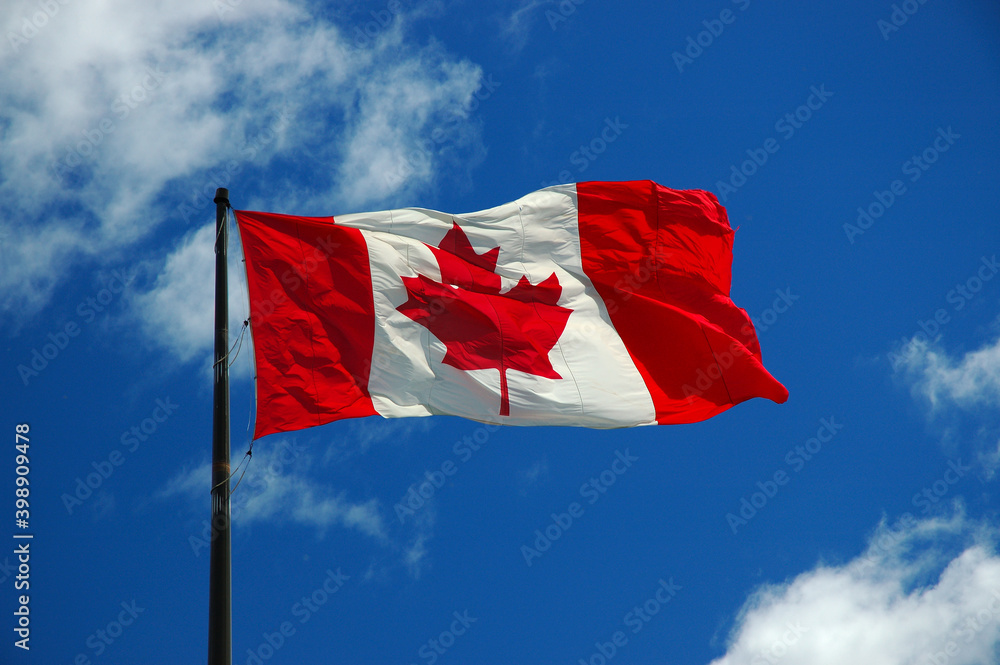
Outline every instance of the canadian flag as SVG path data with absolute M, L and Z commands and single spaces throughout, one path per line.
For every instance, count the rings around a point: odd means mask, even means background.
M 258 404 L 255 438 L 352 417 L 455 415 L 479 421 L 515 425 L 562 425 L 607 428 L 701 421 L 754 396 L 784 403 L 789 393 L 764 367 L 751 319 L 729 299 L 733 234 L 724 209 L 710 192 L 672 190 L 649 181 L 577 183 L 550 187 L 487 211 L 456 215 L 414 208 L 322 218 L 235 211 L 247 267 Z

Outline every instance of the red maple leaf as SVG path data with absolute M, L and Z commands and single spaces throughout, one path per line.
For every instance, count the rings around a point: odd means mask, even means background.
M 428 245 L 439 264 L 442 282 L 437 282 L 422 275 L 401 278 L 410 298 L 397 310 L 427 329 L 446 345 L 447 352 L 442 362 L 461 370 L 498 369 L 500 374 L 501 400 L 499 415 L 508 417 L 510 410 L 506 371 L 511 369 L 551 379 L 561 379 L 547 357 L 560 337 L 572 310 L 557 305 L 562 290 L 555 273 L 537 285 L 532 285 L 524 275 L 511 290 L 501 293 L 501 278 L 495 272 L 500 247 L 496 247 L 481 255 L 476 253 L 462 229 L 454 222 L 437 249 Z

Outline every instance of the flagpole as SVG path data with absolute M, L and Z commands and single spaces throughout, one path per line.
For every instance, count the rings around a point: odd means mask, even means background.
M 231 547 L 229 478 L 230 474 L 230 426 L 228 332 L 227 212 L 229 207 L 229 193 L 227 188 L 218 188 L 214 200 L 217 206 L 216 217 L 215 332 L 213 422 L 212 507 L 210 565 L 208 665 L 231 665 L 232 651 L 231 600 Z

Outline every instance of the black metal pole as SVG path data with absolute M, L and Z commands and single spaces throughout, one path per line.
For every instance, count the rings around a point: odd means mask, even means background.
M 232 653 L 231 602 L 231 547 L 229 478 L 230 474 L 230 425 L 228 335 L 227 211 L 229 206 L 229 189 L 218 188 L 214 200 L 217 207 L 216 228 L 215 334 L 213 424 L 212 507 L 210 566 L 208 665 L 231 665 Z

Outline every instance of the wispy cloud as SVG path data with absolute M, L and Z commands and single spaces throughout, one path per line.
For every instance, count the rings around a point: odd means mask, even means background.
M 535 462 L 527 469 L 521 471 L 520 475 L 523 481 L 530 484 L 537 482 L 541 478 L 548 474 L 548 467 L 547 460 L 542 459 Z
M 154 263 L 152 270 L 156 276 L 148 290 L 134 296 L 131 314 L 146 338 L 167 349 L 181 362 L 196 360 L 210 373 L 214 346 L 215 222 L 191 231 L 179 238 L 173 250 L 160 263 Z M 233 352 L 230 362 L 232 375 L 239 380 L 252 377 L 252 342 L 248 331 L 240 342 L 244 320 L 249 318 L 247 289 L 241 248 L 231 223 L 228 248 L 229 314 L 230 347 Z
M 214 247 L 215 227 L 209 224 L 187 234 L 179 241 L 178 246 L 163 264 L 151 290 L 136 297 L 136 311 L 149 337 L 170 347 L 181 361 L 187 361 L 196 355 L 211 351 L 214 340 L 214 281 L 215 259 Z
M 325 451 L 304 447 L 294 439 L 282 439 L 255 451 L 246 472 L 232 496 L 233 520 L 243 524 L 295 525 L 301 528 L 313 529 L 321 539 L 331 529 L 347 529 L 369 539 L 384 553 L 366 574 L 366 578 L 383 579 L 393 571 L 402 569 L 412 578 L 419 579 L 430 565 L 429 543 L 433 538 L 436 513 L 430 504 L 404 526 L 398 527 L 393 519 L 386 521 L 382 504 L 377 497 L 356 498 L 324 481 L 319 460 L 328 458 Z M 205 460 L 181 469 L 155 493 L 154 498 L 161 501 L 184 501 L 194 514 L 206 510 L 206 490 L 211 480 L 211 463 Z M 231 483 L 235 485 L 241 474 L 237 470 Z M 234 460 L 234 467 L 241 462 Z
M 897 373 L 909 386 L 914 397 L 920 404 L 927 407 L 929 420 L 942 429 L 942 444 L 953 451 L 964 446 L 970 446 L 969 455 L 975 457 L 981 482 L 986 482 L 994 478 L 1000 468 L 1000 350 L 1000 338 L 959 356 L 952 356 L 938 344 L 914 337 L 904 348 L 906 354 L 898 361 Z
M 239 3 L 191 1 L 138 3 L 119 0 L 99 3 L 57 3 L 58 11 L 35 30 L 22 30 L 24 20 L 40 11 L 34 0 L 15 0 L 4 7 L 3 34 L 28 35 L 0 47 L 0 88 L 9 91 L 0 110 L 0 226 L 4 239 L 4 259 L 0 264 L 0 314 L 30 315 L 45 306 L 57 286 L 81 263 L 118 259 L 164 225 L 184 228 L 191 219 L 179 207 L 188 201 L 209 201 L 201 219 L 211 219 L 209 175 L 237 169 L 245 185 L 272 159 L 308 160 L 315 175 L 302 185 L 267 180 L 256 199 L 281 192 L 283 201 L 360 205 L 433 185 L 439 172 L 440 153 L 429 152 L 429 163 L 400 180 L 379 179 L 376 166 L 402 161 L 422 135 L 433 130 L 442 112 L 468 100 L 480 83 L 480 68 L 448 54 L 439 43 L 416 44 L 408 35 L 406 14 L 398 16 L 390 27 L 360 47 L 341 27 L 310 13 L 309 5 L 299 0 L 243 0 Z M 474 146 L 478 135 L 466 132 L 460 118 L 447 129 L 455 131 L 453 146 Z M 178 270 L 182 260 L 203 271 L 192 250 L 182 244 L 173 277 L 189 282 Z M 181 287 L 164 277 L 157 286 L 166 301 Z M 175 349 L 190 357 L 192 346 L 182 339 Z M 201 280 L 193 299 L 212 287 Z M 293 119 L 281 125 L 273 120 L 290 114 Z
M 529 467 L 518 472 L 519 493 L 523 496 L 527 495 L 530 489 L 545 479 L 549 471 L 547 459 L 543 458 L 536 461 Z
M 337 492 L 308 475 L 313 462 L 310 454 L 293 440 L 283 440 L 255 453 L 239 486 L 233 496 L 233 517 L 246 524 L 257 522 L 292 523 L 317 529 L 321 534 L 333 527 L 352 529 L 384 543 L 389 540 L 376 498 L 363 501 L 350 500 L 344 491 Z M 204 507 L 205 489 L 210 484 L 211 464 L 206 461 L 193 467 L 184 469 L 167 482 L 157 495 L 160 499 L 184 498 L 200 509 Z
M 942 350 L 920 340 L 913 340 L 904 364 L 905 370 L 912 380 L 916 392 L 927 399 L 934 409 L 950 404 L 964 408 L 979 406 L 1000 407 L 1000 337 L 974 351 L 968 352 L 959 358 L 953 358 Z
M 482 71 L 466 62 L 455 62 L 437 45 L 431 44 L 408 58 L 386 63 L 384 67 L 372 71 L 356 91 L 356 103 L 346 109 L 346 145 L 338 172 L 337 198 L 348 208 L 357 208 L 370 202 L 384 200 L 391 196 L 411 195 L 435 180 L 440 153 L 435 146 L 465 147 L 480 140 L 475 124 L 464 125 L 465 111 L 480 83 Z M 385 36 L 386 48 L 402 39 L 398 29 Z
M 958 515 L 949 519 L 911 520 L 893 529 L 880 528 L 862 557 L 843 566 L 820 566 L 788 582 L 761 587 L 747 602 L 739 616 L 725 655 L 712 665 L 776 663 L 783 665 L 819 665 L 855 662 L 972 665 L 995 661 L 995 649 L 1000 637 L 1000 558 L 984 534 L 986 530 Z M 965 542 L 956 555 L 941 543 Z
M 436 512 L 432 504 L 425 507 L 416 517 L 414 521 L 414 534 L 404 548 L 403 555 L 403 562 L 410 576 L 417 580 L 429 566 L 430 562 L 428 556 L 429 552 L 427 545 L 433 536 L 433 528 L 436 521 Z
M 514 51 L 521 51 L 525 46 L 530 36 L 535 17 L 536 11 L 539 7 L 552 4 L 551 0 L 522 0 L 515 10 L 503 17 L 501 33 L 509 46 Z
M 409 440 L 413 435 L 426 433 L 432 429 L 435 423 L 433 418 L 411 418 L 385 419 L 378 417 L 356 419 L 347 423 L 347 431 L 341 440 L 331 442 L 324 455 L 323 464 L 340 463 L 354 456 L 366 454 L 373 445 L 389 443 L 396 445 Z

